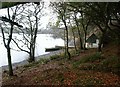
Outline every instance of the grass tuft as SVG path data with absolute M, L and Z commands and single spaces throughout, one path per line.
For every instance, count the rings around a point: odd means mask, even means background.
M 93 62 L 100 59 L 101 57 L 101 53 L 98 52 L 92 55 L 87 56 L 81 59 L 81 63 Z
M 108 71 L 110 71 L 118 74 L 119 72 L 120 74 L 120 58 L 117 57 L 117 56 L 113 56 L 109 58 L 107 58 L 102 61 L 101 62 L 99 66 L 101 70 Z
M 101 53 L 97 52 L 97 53 L 87 56 L 81 58 L 80 60 L 73 63 L 73 67 L 78 67 L 80 64 L 85 63 L 90 63 L 96 61 L 96 60 L 100 60 L 102 57 L 101 58 Z
M 47 64 L 48 61 L 49 63 L 49 59 L 43 58 L 42 57 L 39 61 L 33 62 L 30 63 L 23 66 L 25 68 L 29 68 L 34 67 L 40 64 Z
M 60 55 L 55 54 L 55 55 L 50 56 L 50 60 L 54 60 L 55 59 L 60 58 Z

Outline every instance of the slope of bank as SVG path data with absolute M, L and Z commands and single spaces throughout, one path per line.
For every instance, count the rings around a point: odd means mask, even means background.
M 111 46 L 106 48 L 103 48 L 103 52 L 98 54 L 97 49 L 91 49 L 83 51 L 81 51 L 79 55 L 75 55 L 72 51 L 72 54 L 74 54 L 71 59 L 72 60 L 67 60 L 67 59 L 63 57 L 63 54 L 57 55 L 55 55 L 48 60 L 41 60 L 35 63 L 26 65 L 15 70 L 14 69 L 15 76 L 11 77 L 8 77 L 7 71 L 3 73 L 3 87 L 7 85 L 12 86 L 20 85 L 22 86 L 26 85 L 31 86 L 35 86 L 35 85 L 39 86 L 44 85 L 59 85 L 66 86 L 70 85 L 75 86 L 79 85 L 80 86 L 97 86 L 95 87 L 102 86 L 112 86 L 117 87 L 115 86 L 120 86 L 120 74 L 119 76 L 120 71 L 120 67 L 119 56 L 117 56 L 117 53 L 118 49 L 116 52 L 117 47 L 114 45 Z
M 63 52 L 63 50 L 59 50 L 57 51 L 49 52 L 49 53 L 42 55 L 38 56 L 35 58 L 36 62 L 39 61 L 39 60 L 44 58 L 45 59 L 49 59 L 49 57 L 54 55 L 59 54 Z M 12 64 L 13 68 L 14 69 L 15 69 L 22 66 L 29 64 L 28 60 L 23 60 L 23 61 L 15 63 Z M 8 65 L 7 65 L 0 67 L 1 69 L 2 67 L 2 71 L 4 71 L 8 70 Z

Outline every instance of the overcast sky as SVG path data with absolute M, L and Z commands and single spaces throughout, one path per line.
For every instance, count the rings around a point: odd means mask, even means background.
M 38 27 L 41 29 L 42 27 L 42 29 L 46 29 L 47 26 L 50 21 L 52 22 L 56 21 L 56 17 L 57 16 L 53 15 L 52 10 L 48 7 L 49 5 L 49 1 L 47 1 L 45 0 L 45 8 L 43 9 L 43 13 L 46 13 L 46 15 L 41 18 L 41 21 L 42 25 Z M 0 16 L 4 16 L 7 15 L 7 9 L 0 9 Z

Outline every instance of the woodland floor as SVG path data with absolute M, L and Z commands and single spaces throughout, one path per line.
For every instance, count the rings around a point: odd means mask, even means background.
M 77 67 L 74 66 L 76 62 L 80 60 L 82 58 L 86 56 L 94 54 L 98 50 L 94 49 L 91 49 L 84 51 L 81 52 L 79 56 L 75 56 L 70 59 L 72 60 L 68 60 L 64 58 L 62 59 L 55 59 L 50 61 L 43 64 L 41 64 L 37 63 L 30 66 L 19 67 L 19 68 L 14 70 L 14 72 L 15 76 L 9 77 L 7 71 L 3 73 L 3 80 L 2 85 L 5 86 L 11 86 L 9 87 L 18 86 L 32 86 L 30 87 L 39 86 L 55 86 L 62 85 L 62 87 L 65 86 L 72 86 L 70 87 L 77 86 L 88 86 L 86 87 L 93 86 L 91 87 L 95 86 L 97 87 L 102 86 L 106 86 L 111 87 L 109 86 L 115 87 L 120 86 L 120 75 L 117 74 L 110 71 L 106 71 L 98 68 L 99 69 L 91 69 L 90 66 L 91 64 L 92 68 L 95 64 L 97 68 L 97 64 L 98 65 L 107 57 L 111 56 L 112 55 L 116 55 L 117 50 L 112 48 L 114 48 L 115 47 L 104 50 L 103 54 L 101 55 L 105 57 L 102 59 L 91 62 L 84 63 L 79 65 L 77 65 Z M 89 66 L 89 67 L 87 66 L 88 64 Z M 110 51 L 111 50 L 113 51 Z

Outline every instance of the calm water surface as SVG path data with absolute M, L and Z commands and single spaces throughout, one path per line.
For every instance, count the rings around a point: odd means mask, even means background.
M 36 46 L 36 50 L 35 55 L 36 57 L 40 55 L 46 54 L 49 52 L 45 52 L 45 48 L 55 47 L 57 45 L 63 46 L 64 45 L 64 41 L 60 38 L 55 39 L 51 37 L 53 35 L 47 34 L 39 34 L 37 35 Z M 12 59 L 12 63 L 14 63 L 22 61 L 28 58 L 29 57 L 28 54 L 22 51 L 18 51 L 18 49 L 13 43 L 11 44 L 10 45 L 12 49 L 11 52 Z M 3 44 L 2 38 L 0 37 L 0 66 L 7 65 L 8 63 L 6 50 Z M 13 37 L 15 38 L 16 37 L 22 40 L 22 36 L 17 34 L 14 34 Z M 24 45 L 23 44 L 19 42 L 20 46 Z M 23 46 L 24 49 L 28 49 L 27 48 Z M 0 35 L 1 36 L 1 33 Z

